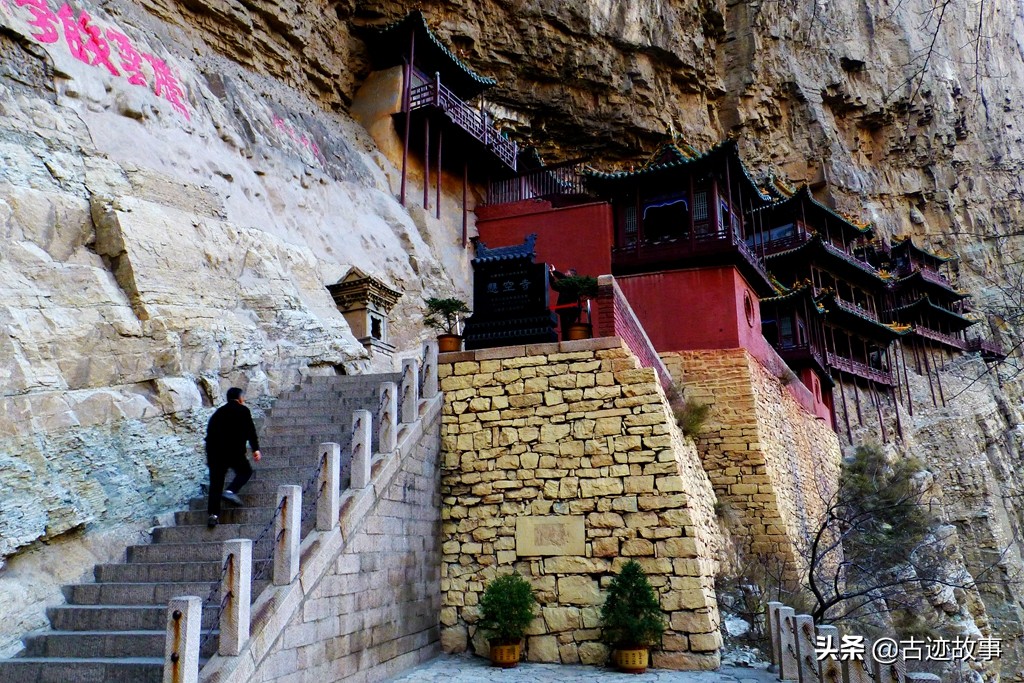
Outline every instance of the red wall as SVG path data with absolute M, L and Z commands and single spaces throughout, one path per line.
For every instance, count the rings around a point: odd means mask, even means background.
M 756 295 L 733 266 L 670 271 L 620 277 L 616 279 L 658 351 L 671 351 L 744 347 L 754 353 L 759 345 L 766 344 L 761 334 L 760 312 Z M 751 323 L 747 319 L 744 306 L 745 294 L 749 299 L 752 310 Z
M 476 224 L 480 241 L 490 247 L 506 246 L 522 243 L 527 235 L 535 232 L 538 236 L 536 247 L 536 261 L 552 264 L 563 273 L 572 267 L 581 275 L 597 276 L 611 273 L 611 253 L 614 237 L 612 206 L 604 202 L 557 208 L 553 208 L 550 202 L 543 200 L 526 200 L 510 204 L 478 207 Z

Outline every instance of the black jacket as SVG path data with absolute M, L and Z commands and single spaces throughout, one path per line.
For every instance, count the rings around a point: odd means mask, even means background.
M 208 461 L 212 456 L 219 458 L 244 454 L 246 449 L 246 441 L 250 444 L 254 452 L 260 448 L 256 431 L 249 408 L 235 401 L 230 401 L 215 411 L 208 423 L 206 438 L 206 449 Z

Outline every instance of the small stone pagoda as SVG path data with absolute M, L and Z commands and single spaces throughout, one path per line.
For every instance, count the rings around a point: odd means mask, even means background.
M 353 266 L 346 275 L 336 283 L 327 286 L 338 308 L 346 319 L 354 336 L 372 353 L 379 353 L 390 357 L 396 349 L 389 341 L 389 315 L 403 293 Z

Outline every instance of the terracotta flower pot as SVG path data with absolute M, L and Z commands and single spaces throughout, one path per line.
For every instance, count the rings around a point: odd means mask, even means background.
M 592 325 L 588 323 L 573 323 L 569 325 L 567 333 L 567 340 L 575 340 L 588 339 L 592 337 Z
M 646 672 L 649 657 L 648 648 L 644 646 L 636 646 L 634 647 L 620 648 L 615 650 L 615 662 L 620 671 L 627 673 L 640 674 Z
M 490 642 L 490 660 L 493 666 L 505 668 L 512 668 L 517 666 L 521 656 L 521 642 L 509 643 L 504 643 Z
M 448 334 L 442 334 L 438 336 L 438 350 L 440 353 L 461 351 L 462 343 L 462 338 L 460 335 Z

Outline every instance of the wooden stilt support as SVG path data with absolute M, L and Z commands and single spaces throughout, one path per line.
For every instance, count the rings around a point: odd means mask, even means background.
M 442 154 L 443 129 L 439 128 L 438 131 L 437 157 L 436 164 L 436 184 L 435 205 L 436 213 L 435 215 L 437 219 L 441 219 L 441 188 L 442 178 L 441 174 Z
M 904 375 L 904 379 L 906 383 L 906 393 L 907 405 L 910 416 L 912 417 L 914 413 L 913 408 L 913 402 L 905 352 L 903 342 L 899 340 L 898 346 L 902 362 Z
M 938 403 L 935 392 L 934 384 L 932 380 L 931 369 L 927 352 L 927 342 L 923 340 L 923 347 L 921 351 L 921 354 L 923 358 L 925 370 L 927 375 L 933 403 L 933 407 L 938 407 Z
M 840 374 L 837 380 L 834 380 L 840 391 L 841 401 L 843 408 L 843 413 L 846 429 L 848 441 L 852 444 L 852 432 L 849 417 L 848 407 L 842 382 L 842 375 Z
M 413 69 L 415 54 L 415 31 L 412 31 L 410 42 L 410 51 L 406 65 L 403 101 L 403 109 L 405 116 L 401 183 L 400 196 L 400 203 L 405 207 L 406 201 L 408 162 L 411 126 L 411 96 Z
M 945 407 L 946 405 L 944 396 L 944 392 L 941 380 L 941 368 L 935 361 L 935 353 L 941 354 L 941 351 L 935 352 L 931 345 L 927 346 L 932 358 L 932 365 L 935 370 L 936 381 L 942 406 Z
M 463 166 L 462 206 L 462 245 L 464 249 L 468 246 L 468 159 L 465 159 Z
M 429 118 L 424 117 L 424 167 L 423 206 L 424 210 L 429 210 L 429 196 L 430 174 L 430 133 Z

